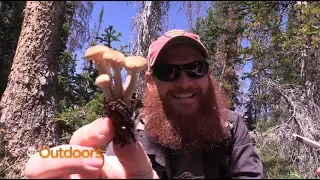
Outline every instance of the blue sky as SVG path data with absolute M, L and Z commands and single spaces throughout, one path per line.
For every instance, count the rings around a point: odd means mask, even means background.
M 124 45 L 129 43 L 130 38 L 132 37 L 131 24 L 132 17 L 136 14 L 137 10 L 134 1 L 129 4 L 123 1 L 94 1 L 94 7 L 89 24 L 91 31 L 94 27 L 95 22 L 97 22 L 101 9 L 104 5 L 104 12 L 102 25 L 99 33 L 101 34 L 104 28 L 106 28 L 110 25 L 114 26 L 115 31 L 123 33 L 121 39 L 120 37 L 121 42 L 114 42 L 111 47 L 119 48 L 120 45 Z M 170 19 L 169 26 L 169 30 L 174 28 L 179 29 L 183 29 L 187 30 L 189 29 L 187 20 L 184 9 L 180 9 L 182 3 L 178 1 L 172 1 L 169 11 Z M 79 60 L 77 64 L 77 72 L 81 71 L 83 64 L 83 60 Z M 202 6 L 202 16 L 205 17 L 206 15 L 206 10 L 207 6 L 203 1 Z M 84 54 L 86 49 L 81 50 L 83 51 L 78 51 L 78 57 L 82 57 Z M 251 65 L 249 64 L 245 66 L 244 72 L 248 72 L 251 68 Z M 245 81 L 244 92 L 248 87 L 250 81 Z M 247 42 L 243 41 L 242 44 L 244 46 L 248 46 Z
M 119 48 L 120 45 L 124 45 L 129 43 L 129 41 L 133 34 L 131 30 L 131 22 L 132 18 L 137 12 L 137 8 L 134 2 L 128 4 L 127 2 L 123 1 L 94 1 L 94 6 L 89 25 L 91 31 L 94 27 L 94 25 L 97 21 L 102 7 L 104 7 L 103 22 L 99 34 L 106 28 L 110 25 L 112 25 L 116 31 L 122 33 L 122 37 L 120 38 L 121 42 L 113 42 L 111 47 Z M 181 2 L 177 1 L 173 1 L 169 10 L 170 20 L 169 29 L 173 29 L 174 26 L 177 29 L 188 29 L 188 23 L 185 14 L 184 10 L 179 10 L 182 4 Z M 203 2 L 202 12 L 202 16 L 206 16 L 206 6 Z M 81 71 L 82 66 L 84 62 L 78 62 L 77 72 Z M 82 49 L 84 50 L 78 52 L 80 58 L 84 54 L 86 49 Z

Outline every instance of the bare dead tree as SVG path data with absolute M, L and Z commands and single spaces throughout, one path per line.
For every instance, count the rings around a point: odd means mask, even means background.
M 90 47 L 98 44 L 98 40 L 99 34 L 103 20 L 104 8 L 104 6 L 103 6 L 100 11 L 100 12 L 97 23 L 96 21 L 90 35 L 89 38 L 88 48 Z M 84 60 L 83 62 L 84 68 L 88 70 L 89 73 L 91 73 L 93 69 L 93 63 L 92 61 L 88 61 Z
M 190 30 L 192 29 L 193 25 L 192 10 L 193 5 L 192 1 L 184 1 L 182 2 L 182 6 L 185 10 L 185 13 L 188 21 L 189 29 Z
M 130 45 L 132 48 L 131 54 L 140 56 L 147 57 L 148 48 L 152 42 L 156 40 L 159 36 L 159 33 L 162 33 L 166 31 L 168 27 L 168 22 L 169 18 L 168 14 L 169 6 L 169 1 L 139 1 L 135 3 L 138 7 L 138 13 L 133 17 L 132 22 L 133 37 L 130 41 Z M 136 90 L 137 98 L 141 99 L 141 94 L 145 86 L 144 80 L 143 80 L 145 72 L 141 72 L 139 76 L 138 84 Z
M 182 1 L 182 4 L 180 9 L 184 9 L 186 17 L 188 22 L 189 30 L 190 32 L 194 27 L 195 23 L 197 20 L 197 19 L 201 18 L 202 3 L 206 4 L 207 6 L 207 8 L 211 8 L 212 1 Z M 193 11 L 195 11 L 196 16 L 194 22 L 193 15 Z
M 202 15 L 201 14 L 202 7 L 201 4 L 202 1 L 196 1 L 196 13 L 197 17 L 196 15 L 196 20 L 200 18 L 201 18 Z
M 68 52 L 73 52 L 78 49 L 82 49 L 82 45 L 86 43 L 89 39 L 90 35 L 89 24 L 91 16 L 93 9 L 93 2 L 91 1 L 73 1 L 75 8 L 74 14 L 72 20 L 72 25 L 70 30 L 72 33 L 69 37 L 68 43 L 69 47 Z
M 164 22 L 169 18 L 168 12 L 169 8 L 169 1 L 139 1 L 135 3 L 139 12 L 133 17 L 131 27 L 134 33 L 134 34 L 130 42 L 132 49 L 132 54 L 144 56 L 147 56 L 147 51 L 149 46 L 155 39 L 159 37 L 159 33 L 164 33 L 167 29 L 168 23 Z

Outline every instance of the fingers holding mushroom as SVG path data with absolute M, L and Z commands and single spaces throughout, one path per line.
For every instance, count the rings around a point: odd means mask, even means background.
M 114 96 L 115 94 L 114 100 L 119 99 L 123 99 L 123 90 L 121 73 L 121 69 L 125 64 L 125 57 L 123 53 L 113 50 L 109 49 L 111 50 L 105 52 L 103 55 L 103 58 L 108 64 L 109 62 L 113 70 L 114 80 Z
M 130 56 L 125 58 L 125 67 L 128 73 L 125 83 L 124 88 L 124 99 L 123 97 L 124 102 L 128 105 L 130 104 L 130 99 L 134 91 L 137 84 L 138 78 L 138 73 L 146 69 L 147 67 L 147 60 L 144 58 L 140 56 Z

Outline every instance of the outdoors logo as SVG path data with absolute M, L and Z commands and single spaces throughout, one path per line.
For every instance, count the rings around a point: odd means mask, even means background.
M 27 150 L 27 156 L 30 157 L 35 154 L 37 153 L 37 151 L 35 147 L 34 146 L 30 146 Z
M 60 147 L 59 149 L 51 149 L 48 147 L 41 147 L 39 151 L 39 156 L 42 158 L 91 158 L 95 157 L 96 158 L 100 158 L 103 156 L 103 152 L 99 150 L 83 150 L 73 149 L 73 147 L 69 147 L 69 149 L 64 149 Z M 32 146 L 27 149 L 27 156 L 30 157 L 33 155 L 38 153 L 37 149 L 33 146 Z

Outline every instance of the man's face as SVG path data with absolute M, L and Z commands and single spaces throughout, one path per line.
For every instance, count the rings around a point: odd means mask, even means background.
M 222 110 L 226 107 L 226 100 L 218 87 L 217 82 L 211 77 L 209 72 L 202 77 L 197 79 L 190 78 L 183 70 L 179 78 L 173 81 L 162 81 L 154 75 L 151 75 L 148 71 L 146 74 L 147 86 L 143 95 L 143 107 L 140 112 L 141 117 L 147 123 L 145 128 L 150 136 L 157 142 L 172 149 L 177 149 L 202 146 L 207 142 L 215 142 L 220 140 L 224 135 L 224 130 L 222 126 L 225 122 L 225 118 L 221 118 L 224 113 Z M 156 65 L 160 63 L 179 64 L 186 64 L 200 60 L 204 60 L 203 56 L 196 50 L 185 44 L 176 44 L 166 49 L 163 49 Z
M 152 88 L 156 88 L 159 94 L 160 99 L 171 109 L 175 111 L 180 114 L 189 115 L 195 113 L 200 106 L 200 98 L 207 92 L 208 88 L 209 77 L 209 73 L 199 79 L 195 79 L 191 78 L 182 70 L 179 78 L 173 81 L 161 81 L 156 76 L 152 76 L 153 81 L 148 81 L 148 87 Z M 199 51 L 187 44 L 181 44 L 175 44 L 163 49 L 156 62 L 156 65 L 161 64 L 175 64 L 179 65 L 188 64 L 197 61 L 205 61 L 204 57 Z

